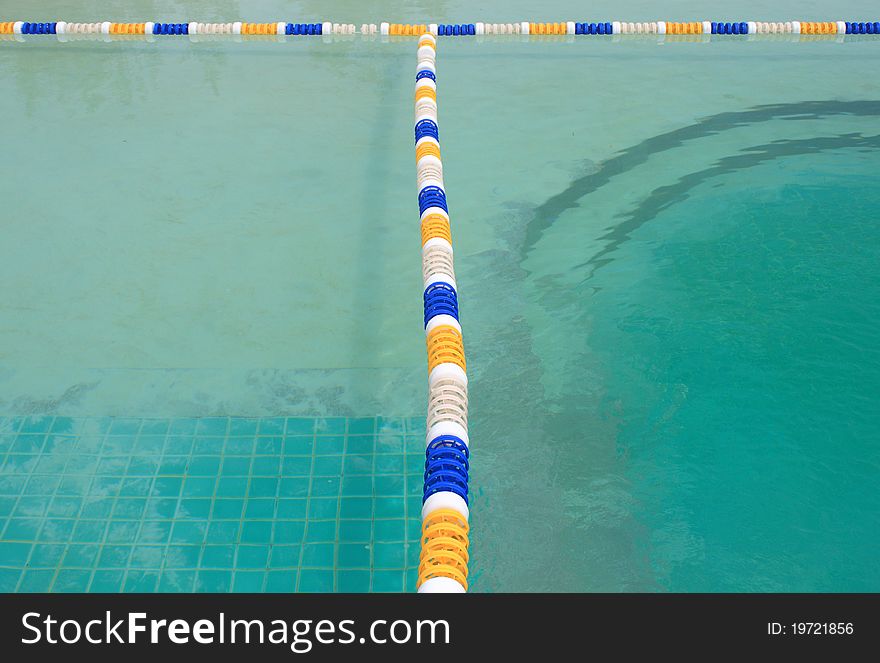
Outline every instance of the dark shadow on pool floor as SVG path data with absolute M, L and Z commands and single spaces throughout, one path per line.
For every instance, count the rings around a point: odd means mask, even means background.
M 597 170 L 576 179 L 564 190 L 537 206 L 527 225 L 521 249 L 521 258 L 525 257 L 540 239 L 543 234 L 563 212 L 578 206 L 580 200 L 608 183 L 615 177 L 640 166 L 656 154 L 682 146 L 688 142 L 752 124 L 775 120 L 792 121 L 813 120 L 842 115 L 861 116 L 880 116 L 880 101 L 810 101 L 784 104 L 762 105 L 748 110 L 716 114 L 698 122 L 642 141 L 601 164 Z M 676 183 L 654 190 L 634 212 L 626 215 L 622 223 L 617 224 L 602 239 L 610 240 L 610 244 L 586 263 L 598 267 L 607 262 L 606 255 L 614 250 L 635 230 L 662 210 L 686 197 L 688 192 L 701 183 L 725 173 L 752 167 L 777 158 L 840 149 L 880 149 L 880 135 L 845 134 L 838 136 L 825 136 L 812 139 L 785 140 L 744 148 L 740 154 L 723 158 L 715 165 L 680 178 Z

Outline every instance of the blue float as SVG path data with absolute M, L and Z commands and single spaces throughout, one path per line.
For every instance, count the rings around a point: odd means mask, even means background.
M 438 207 L 448 212 L 446 197 L 445 192 L 442 188 L 434 185 L 430 185 L 423 188 L 419 193 L 418 198 L 419 200 L 420 214 L 424 213 L 425 210 L 431 207 Z
M 433 120 L 428 119 L 424 119 L 415 124 L 415 141 L 417 141 L 424 137 L 433 137 L 439 141 L 439 133 L 437 125 Z
M 443 435 L 433 440 L 427 447 L 424 478 L 423 502 L 431 495 L 438 492 L 451 492 L 460 496 L 468 504 L 469 463 L 468 458 L 469 454 L 468 449 L 461 439 L 451 435 Z
M 424 326 L 426 327 L 432 318 L 439 315 L 449 315 L 458 320 L 459 314 L 457 298 L 457 294 L 453 286 L 445 282 L 438 281 L 430 284 L 425 290 L 423 295 L 424 305 Z

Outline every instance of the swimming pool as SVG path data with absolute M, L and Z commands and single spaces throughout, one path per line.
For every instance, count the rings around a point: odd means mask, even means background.
M 439 65 L 445 175 L 452 209 L 470 373 L 473 531 L 471 586 L 475 591 L 526 590 L 876 590 L 879 576 L 869 554 L 877 545 L 878 408 L 876 184 L 880 87 L 874 77 L 877 41 L 809 42 L 505 41 L 442 41 Z M 0 43 L 0 68 L 14 93 L 0 96 L 4 201 L 0 317 L 0 586 L 6 590 L 410 590 L 415 580 L 424 438 L 425 373 L 411 144 L 413 41 L 382 43 L 355 38 L 324 42 Z M 266 2 L 259 8 L 154 2 L 148 13 L 181 19 L 321 19 L 321 6 Z M 144 14 L 122 6 L 78 7 L 61 2 L 40 11 L 74 20 L 142 20 Z M 388 17 L 344 2 L 338 17 L 350 21 L 425 20 L 424 6 L 388 7 Z M 859 14 L 856 3 L 827 12 L 773 11 L 818 20 Z M 591 13 L 653 18 L 654 9 L 634 3 Z M 669 19 L 727 14 L 681 3 Z M 446 2 L 436 20 L 467 20 L 466 5 Z M 516 21 L 533 13 L 510 2 L 492 16 Z M 765 17 L 755 2 L 736 14 Z

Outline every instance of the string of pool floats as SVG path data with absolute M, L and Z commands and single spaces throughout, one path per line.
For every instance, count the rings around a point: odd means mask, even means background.
M 418 588 L 419 593 L 465 592 L 468 587 L 469 508 L 468 503 L 469 464 L 468 409 L 468 384 L 454 268 L 449 215 L 444 184 L 437 119 L 436 70 L 436 37 L 426 32 L 419 38 L 417 70 L 415 77 L 415 149 L 422 246 L 424 322 L 428 360 L 428 404 L 421 540 Z
M 424 34 L 439 36 L 528 35 L 806 35 L 880 35 L 880 21 L 829 21 L 823 22 L 801 21 L 769 22 L 744 21 L 642 22 L 605 21 L 599 22 L 541 22 L 434 24 L 373 23 L 363 24 L 358 29 L 355 24 L 329 22 L 305 23 L 271 22 L 267 23 L 235 22 L 222 23 L 180 22 L 165 23 L 161 22 L 119 23 L 106 21 L 93 23 L 8 21 L 0 23 L 0 35 L 51 35 L 70 36 L 81 35 L 132 36 L 230 35 L 243 36 L 298 36 L 367 35 L 418 37 Z

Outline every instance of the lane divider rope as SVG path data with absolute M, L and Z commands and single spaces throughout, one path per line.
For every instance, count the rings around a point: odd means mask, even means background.
M 428 406 L 422 516 L 422 533 L 418 580 L 418 593 L 451 593 L 468 591 L 469 481 L 470 459 L 468 428 L 468 382 L 453 259 L 448 204 L 443 177 L 437 113 L 436 58 L 436 36 L 424 26 L 417 26 L 422 32 L 418 42 L 414 100 L 414 128 L 418 197 L 422 241 L 424 325 L 428 360 Z
M 58 35 L 60 39 L 67 35 L 77 35 L 168 36 L 229 35 L 253 37 L 280 36 L 380 35 L 384 37 L 420 37 L 426 34 L 438 37 L 501 35 L 550 36 L 573 35 L 581 36 L 640 35 L 880 35 L 880 21 L 796 21 L 774 22 L 740 21 L 702 21 L 680 22 L 664 21 L 642 22 L 603 21 L 581 22 L 572 21 L 556 22 L 471 23 L 459 24 L 409 24 L 382 22 L 378 24 L 360 24 L 324 22 L 310 23 L 270 22 L 266 23 L 232 22 L 228 23 L 172 22 L 115 23 L 106 21 L 95 23 L 7 21 L 0 23 L 0 35 Z

